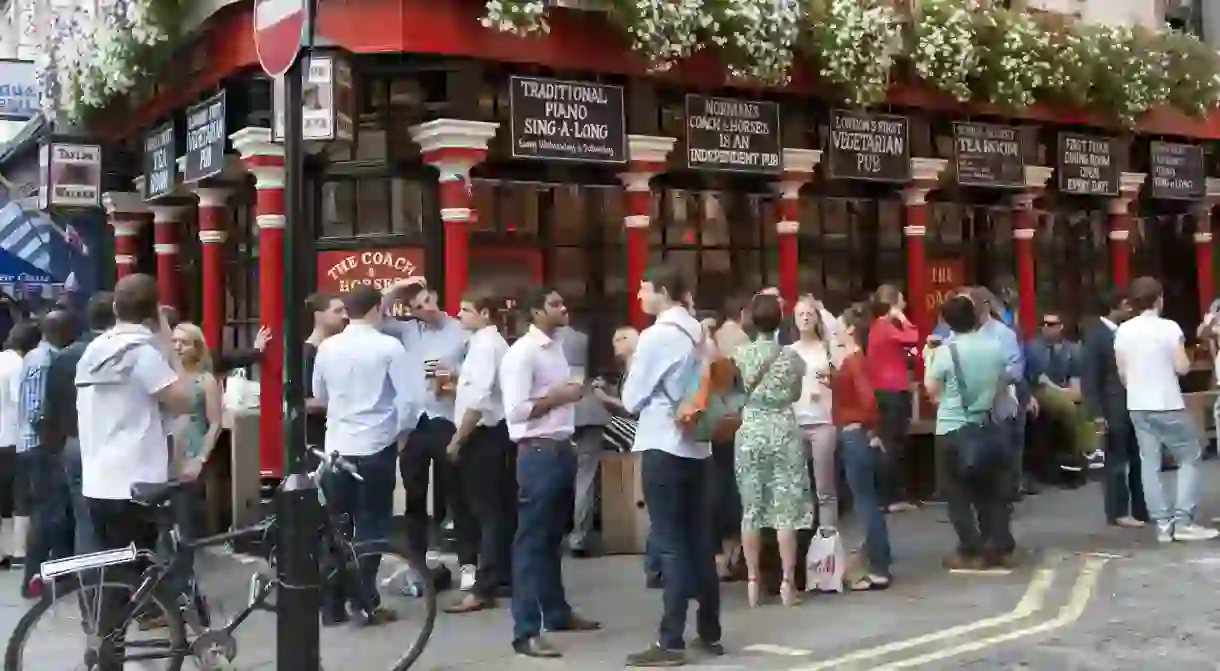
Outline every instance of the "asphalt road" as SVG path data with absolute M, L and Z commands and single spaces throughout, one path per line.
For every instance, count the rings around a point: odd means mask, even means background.
M 743 585 L 726 585 L 724 621 L 727 655 L 718 659 L 693 659 L 693 667 L 716 670 L 777 671 L 948 669 L 1069 671 L 1074 670 L 1159 670 L 1186 671 L 1219 669 L 1220 629 L 1214 586 L 1220 578 L 1220 542 L 1159 546 L 1148 531 L 1105 529 L 1097 485 L 1078 490 L 1046 492 L 1021 505 L 1016 530 L 1027 560 L 1007 575 L 949 574 L 940 568 L 939 559 L 952 545 L 952 531 L 937 507 L 890 517 L 897 564 L 895 585 L 886 592 L 809 597 L 795 609 L 770 604 L 753 611 L 746 607 Z M 506 608 L 465 616 L 441 615 L 432 641 L 417 670 L 510 671 L 533 669 L 620 669 L 624 655 L 652 642 L 659 613 L 659 593 L 644 589 L 638 557 L 609 557 L 570 561 L 564 566 L 570 600 L 581 613 L 605 623 L 600 633 L 555 635 L 552 640 L 567 653 L 561 661 L 539 661 L 514 656 L 509 646 L 511 626 Z M 379 671 L 403 638 L 415 631 L 408 621 L 383 630 L 341 628 L 324 631 L 324 667 L 333 671 Z M 237 670 L 274 669 L 275 621 L 269 614 L 256 614 L 240 629 Z M 230 558 L 206 559 L 203 587 L 226 614 L 242 601 L 249 567 Z M 0 575 L 0 631 L 10 630 L 26 607 L 17 596 L 17 577 Z M 1210 464 L 1206 479 L 1213 487 L 1203 511 L 1206 518 L 1220 512 L 1220 466 Z M 65 671 L 76 668 L 68 664 L 35 671 Z

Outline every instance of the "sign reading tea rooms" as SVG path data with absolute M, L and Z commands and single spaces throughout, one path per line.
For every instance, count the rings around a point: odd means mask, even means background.
M 512 154 L 513 158 L 526 158 L 607 163 L 624 163 L 627 159 L 623 90 L 621 86 L 517 76 L 510 77 L 511 134 Z
M 779 107 L 778 103 L 706 97 L 689 93 L 685 98 L 687 164 L 689 168 L 696 169 L 779 174 L 783 171 L 779 127 Z
M 892 182 L 904 182 L 909 180 L 911 174 L 908 136 L 909 130 L 908 119 L 902 116 L 870 113 L 857 111 L 835 110 L 831 113 L 829 145 L 829 169 L 831 178 Z
M 1025 187 L 1023 158 L 1021 153 L 1020 130 L 1016 127 L 977 123 L 954 122 L 954 144 L 956 160 L 957 181 L 961 185 L 991 187 Z

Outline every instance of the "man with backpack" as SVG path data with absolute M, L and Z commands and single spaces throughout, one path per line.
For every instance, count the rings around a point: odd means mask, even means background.
M 661 266 L 646 273 L 637 295 L 645 312 L 656 317 L 655 324 L 641 334 L 623 389 L 622 400 L 627 411 L 640 417 L 633 450 L 640 453 L 645 503 L 650 515 L 652 545 L 660 560 L 663 579 L 663 611 L 658 640 L 644 651 L 627 656 L 628 667 L 678 666 L 685 663 L 685 631 L 688 600 L 698 601 L 695 647 L 705 654 L 722 655 L 720 605 L 711 509 L 707 504 L 707 491 L 710 484 L 710 438 L 700 441 L 696 431 L 702 419 L 706 423 L 710 403 L 698 399 L 707 367 L 708 339 L 701 324 L 691 315 L 685 300 L 691 293 L 677 270 Z

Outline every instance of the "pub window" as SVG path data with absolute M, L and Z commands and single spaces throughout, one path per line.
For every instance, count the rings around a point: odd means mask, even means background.
M 434 191 L 424 182 L 425 178 L 412 176 L 365 176 L 333 179 L 322 182 L 318 193 L 318 238 L 346 238 L 370 235 L 405 235 L 417 239 L 422 237 L 425 219 L 433 212 L 432 200 Z
M 246 189 L 239 192 L 230 211 L 233 217 L 226 252 L 226 315 L 222 351 L 252 347 L 254 336 L 258 329 L 259 317 L 258 275 L 259 253 L 253 189 Z
M 192 208 L 181 221 L 178 233 L 180 243 L 179 247 L 178 262 L 180 275 L 179 296 L 181 313 L 184 317 L 198 324 L 202 324 L 202 301 L 200 291 L 203 287 L 200 266 L 202 245 L 199 241 L 198 230 L 197 210 Z M 193 291 L 184 288 L 191 287 L 197 289 Z
M 881 282 L 892 282 L 905 287 L 905 259 L 901 242 L 902 211 L 900 202 L 867 198 L 829 197 L 813 193 L 802 193 L 799 211 L 801 219 L 800 264 L 802 268 L 800 291 L 813 291 L 832 311 L 837 313 L 866 296 Z M 899 236 L 895 242 L 895 228 Z M 888 236 L 888 243 L 881 242 Z

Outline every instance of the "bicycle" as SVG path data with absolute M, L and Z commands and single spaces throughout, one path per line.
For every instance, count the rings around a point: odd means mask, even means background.
M 25 650 L 34 628 L 55 603 L 75 596 L 74 606 L 86 619 L 92 606 L 96 619 L 83 623 L 87 641 L 83 670 L 90 671 L 130 668 L 125 662 L 165 661 L 164 671 L 179 671 L 189 657 L 204 671 L 227 670 L 238 652 L 234 633 L 256 610 L 275 610 L 269 599 L 280 584 L 275 575 L 274 545 L 280 531 L 274 515 L 250 527 L 194 540 L 182 540 L 173 521 L 173 500 L 185 483 L 134 484 L 132 500 L 154 510 L 160 541 L 153 551 L 128 547 L 48 561 L 42 565 L 42 574 L 50 589 L 21 619 L 9 640 L 4 659 L 4 671 L 51 671 L 44 660 L 26 662 Z M 321 462 L 309 476 L 315 482 L 323 512 L 320 529 L 323 586 L 341 584 L 355 607 L 357 619 L 363 616 L 369 624 L 384 624 L 385 618 L 374 617 L 374 608 L 359 569 L 376 557 L 380 568 L 389 568 L 389 576 L 372 581 L 373 587 L 385 587 L 402 577 L 410 583 L 393 589 L 393 593 L 422 601 L 424 613 L 421 630 L 404 655 L 386 671 L 405 671 L 419 658 L 431 637 L 437 615 L 436 594 L 431 580 L 417 578 L 426 558 L 412 562 L 389 541 L 352 542 L 346 515 L 330 514 L 321 483 L 325 476 L 340 471 L 362 481 L 356 467 L 335 452 L 329 455 L 313 450 Z M 206 600 L 167 583 L 167 576 L 181 575 L 183 565 L 201 549 L 261 538 L 268 551 L 249 582 L 246 605 L 223 626 L 213 627 Z M 163 618 L 166 640 L 133 640 L 127 630 L 150 618 Z M 105 570 L 142 562 L 148 562 L 137 581 L 106 581 Z M 80 669 L 80 658 L 69 662 L 69 669 Z M 116 623 L 103 628 L 102 618 Z

